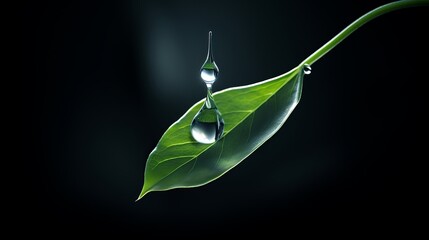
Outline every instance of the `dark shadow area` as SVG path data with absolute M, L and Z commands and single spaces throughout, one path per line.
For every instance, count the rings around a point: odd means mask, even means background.
M 141 190 L 146 159 L 166 129 L 193 104 L 205 95 L 205 86 L 198 77 L 198 71 L 205 59 L 207 31 L 214 31 L 214 53 L 221 75 L 214 87 L 214 91 L 264 80 L 286 72 L 298 64 L 359 16 L 388 1 L 374 1 L 350 3 L 346 1 L 236 1 L 196 2 L 192 1 L 88 2 L 67 1 L 63 3 L 26 3 L 20 8 L 22 99 L 21 151 L 23 159 L 22 168 L 27 188 L 22 190 L 27 201 L 22 206 L 25 226 L 37 228 L 37 232 L 49 232 L 51 228 L 75 233 L 86 230 L 95 233 L 137 233 L 143 236 L 185 235 L 201 232 L 212 235 L 253 231 L 286 233 L 299 227 L 324 226 L 343 226 L 364 230 L 386 224 L 392 227 L 414 224 L 413 214 L 421 207 L 416 201 L 423 189 L 416 191 L 424 178 L 418 173 L 428 156 L 420 139 L 425 139 L 423 114 L 427 109 L 426 74 L 428 45 L 427 30 L 429 11 L 427 7 L 402 10 L 381 17 L 360 29 L 311 67 L 313 73 L 305 78 L 302 100 L 280 131 L 245 161 L 219 179 L 203 187 L 150 193 L 138 203 L 134 202 Z

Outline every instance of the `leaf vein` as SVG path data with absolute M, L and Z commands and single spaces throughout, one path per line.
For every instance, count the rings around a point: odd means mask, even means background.
M 161 153 L 172 147 L 177 146 L 189 144 L 195 143 L 194 141 L 190 141 L 188 142 L 179 143 L 175 144 L 171 144 L 163 147 L 162 151 L 161 149 L 159 153 Z
M 164 159 L 161 161 L 157 162 L 155 166 L 151 168 L 153 169 L 152 170 L 156 168 L 157 166 L 158 168 L 158 165 L 162 164 L 168 161 L 175 160 L 173 159 L 185 158 L 190 157 L 191 159 L 197 155 L 190 155 L 188 156 L 181 156 L 175 157 Z
M 226 140 L 226 139 L 225 137 L 222 141 L 221 150 L 218 158 L 215 165 L 216 167 L 218 165 L 219 161 L 221 158 L 221 156 L 223 152 L 224 148 L 224 144 Z
M 249 132 L 246 142 L 248 142 L 250 138 L 253 125 L 254 115 L 255 117 L 256 112 L 253 112 L 252 115 L 249 128 Z
M 196 157 L 193 165 L 191 169 L 189 170 L 188 175 L 192 172 L 195 166 L 198 159 L 198 157 Z

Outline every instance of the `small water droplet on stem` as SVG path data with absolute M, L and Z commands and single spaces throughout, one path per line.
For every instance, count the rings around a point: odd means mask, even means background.
M 311 74 L 312 69 L 310 65 L 308 64 L 304 64 L 303 69 L 304 74 L 308 75 Z

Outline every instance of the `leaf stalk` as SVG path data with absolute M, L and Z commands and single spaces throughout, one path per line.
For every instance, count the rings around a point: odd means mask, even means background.
M 361 27 L 365 24 L 378 17 L 387 13 L 397 10 L 405 8 L 421 6 L 429 6 L 429 0 L 403 0 L 386 4 L 379 7 L 367 13 L 356 20 L 335 36 L 329 41 L 317 50 L 303 61 L 299 66 L 303 66 L 305 64 L 311 65 L 317 61 L 350 35 L 352 33 Z

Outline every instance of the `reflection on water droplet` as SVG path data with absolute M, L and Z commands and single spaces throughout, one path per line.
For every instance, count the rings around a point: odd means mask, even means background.
M 195 116 L 191 124 L 191 134 L 193 138 L 197 141 L 201 143 L 208 144 L 213 143 L 220 139 L 222 136 L 224 128 L 224 121 L 222 116 L 218 109 L 212 96 L 212 84 L 216 81 L 219 71 L 218 67 L 214 61 L 212 50 L 212 33 L 210 30 L 208 41 L 208 52 L 206 60 L 201 68 L 201 75 L 202 80 L 206 83 L 207 89 L 207 95 L 205 103 L 199 111 Z
M 208 84 L 213 84 L 214 82 L 217 78 L 218 71 L 217 71 L 213 69 L 202 69 L 201 72 L 201 77 L 207 85 Z
M 310 65 L 308 64 L 304 64 L 303 70 L 304 72 L 304 74 L 311 74 L 312 69 Z

